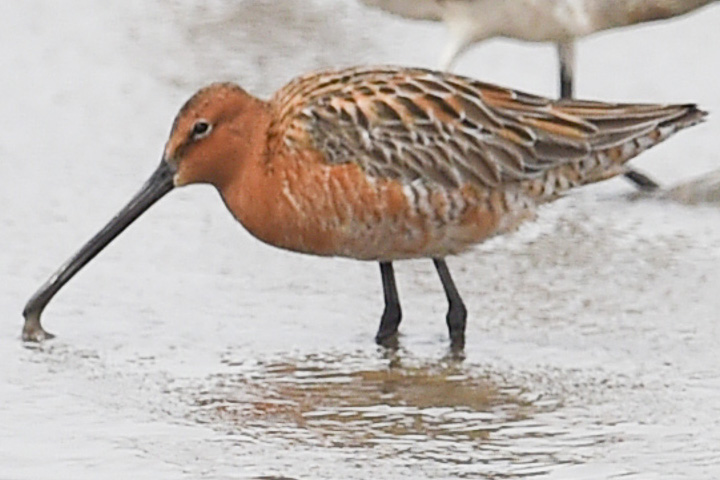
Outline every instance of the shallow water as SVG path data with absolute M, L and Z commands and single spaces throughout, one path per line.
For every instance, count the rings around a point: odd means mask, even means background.
M 715 205 L 686 206 L 663 198 L 637 197 L 622 179 L 587 188 L 542 209 L 539 220 L 448 262 L 470 311 L 465 359 L 448 354 L 443 293 L 430 262 L 400 262 L 396 268 L 404 312 L 399 351 L 387 352 L 372 343 L 382 307 L 378 265 L 297 255 L 262 246 L 234 223 L 211 188 L 197 187 L 173 192 L 126 232 L 58 295 L 44 314 L 45 327 L 59 337 L 36 347 L 19 341 L 23 303 L 49 274 L 123 204 L 154 168 L 177 108 L 197 87 L 210 80 L 232 79 L 265 96 L 296 74 L 319 66 L 392 62 L 432 66 L 444 39 L 442 28 L 394 19 L 347 2 L 315 0 L 235 2 L 218 0 L 198 6 L 189 1 L 34 1 L 0 5 L 0 23 L 1 59 L 15 72 L 0 79 L 4 94 L 0 122 L 0 351 L 0 479 L 110 478 L 382 478 L 713 479 L 720 476 L 720 326 L 720 212 Z M 718 43 L 720 9 L 714 8 L 676 22 L 595 37 L 579 45 L 580 96 L 618 100 L 695 101 L 712 112 L 720 111 L 719 58 L 705 47 Z M 553 48 L 496 41 L 477 48 L 460 62 L 460 72 L 549 95 L 555 93 Z M 717 120 L 713 117 L 642 156 L 636 163 L 668 185 L 691 179 L 718 167 Z

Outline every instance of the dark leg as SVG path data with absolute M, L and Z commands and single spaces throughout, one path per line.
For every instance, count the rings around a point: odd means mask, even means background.
M 558 54 L 560 66 L 560 95 L 562 99 L 569 99 L 573 98 L 574 54 L 574 41 L 567 41 L 557 43 Z M 646 192 L 650 192 L 660 189 L 659 184 L 646 175 L 630 168 L 624 175 L 629 180 L 640 190 Z
M 573 83 L 574 59 L 574 42 L 571 40 L 564 42 L 559 42 L 557 45 L 560 68 L 560 98 L 565 99 L 569 99 L 573 98 Z
M 379 345 L 391 347 L 396 345 L 397 334 L 402 315 L 399 299 L 396 286 L 393 267 L 391 262 L 380 262 L 380 267 L 383 287 L 385 306 L 381 319 L 381 322 L 377 333 L 375 339 Z
M 449 305 L 448 313 L 446 317 L 451 343 L 451 349 L 457 351 L 464 349 L 467 311 L 453 281 L 450 273 L 444 259 L 433 259 L 434 264 L 440 277 Z
M 657 190 L 661 187 L 659 184 L 645 174 L 633 169 L 630 169 L 624 174 L 627 179 L 631 181 L 634 185 L 642 191 L 647 192 L 652 192 Z

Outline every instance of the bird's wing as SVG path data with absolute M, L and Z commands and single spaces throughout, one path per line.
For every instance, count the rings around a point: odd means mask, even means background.
M 471 184 L 483 188 L 495 188 L 504 183 L 535 178 L 556 167 L 586 158 L 593 153 L 623 145 L 650 133 L 664 122 L 680 117 L 687 112 L 687 106 L 629 105 L 569 100 L 555 101 L 454 75 L 426 70 L 388 67 L 374 67 L 321 72 L 300 77 L 279 91 L 271 102 L 279 120 L 270 128 L 270 135 L 279 138 L 279 143 L 290 149 L 310 148 L 319 152 L 328 164 L 357 163 L 370 177 L 389 178 L 406 183 L 426 181 L 449 187 Z

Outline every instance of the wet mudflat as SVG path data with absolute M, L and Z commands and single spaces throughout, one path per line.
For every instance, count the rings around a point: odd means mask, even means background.
M 659 198 L 637 198 L 622 179 L 591 187 L 543 208 L 537 221 L 448 262 L 470 311 L 466 359 L 448 356 L 443 292 L 430 261 L 398 262 L 397 275 L 405 315 L 398 352 L 387 352 L 371 343 L 382 308 L 378 265 L 296 255 L 261 245 L 234 223 L 211 188 L 195 187 L 174 192 L 147 213 L 59 294 L 45 313 L 45 326 L 59 337 L 40 346 L 23 346 L 19 339 L 22 306 L 38 285 L 125 202 L 154 168 L 178 106 L 205 81 L 232 79 L 265 96 L 297 73 L 326 65 L 388 62 L 432 66 L 444 40 L 442 30 L 367 12 L 350 2 L 321 1 L 255 2 L 212 2 L 201 8 L 189 2 L 8 2 L 0 8 L 0 41 L 17 46 L 0 53 L 16 74 L 0 78 L 4 93 L 0 121 L 0 358 L 0 477 L 13 479 L 64 478 L 514 478 L 585 479 L 717 478 L 720 473 L 720 326 L 720 212 L 713 203 L 690 206 Z M 711 9 L 672 24 L 601 36 L 580 44 L 578 94 L 607 100 L 696 101 L 712 112 L 708 123 L 682 133 L 634 162 L 670 185 L 718 167 L 719 59 L 704 46 L 718 43 L 719 11 Z M 495 42 L 476 49 L 458 65 L 463 73 L 544 94 L 555 94 L 553 49 Z

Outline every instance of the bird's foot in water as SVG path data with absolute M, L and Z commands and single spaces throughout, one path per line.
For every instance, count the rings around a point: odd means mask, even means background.
M 22 340 L 26 342 L 32 342 L 39 343 L 53 338 L 56 336 L 43 329 L 42 325 L 40 323 L 39 315 L 30 314 L 26 317 L 22 332 Z
M 464 359 L 465 336 L 463 332 L 454 332 L 451 336 L 450 349 L 451 355 L 459 359 Z
M 398 331 L 396 330 L 391 332 L 385 332 L 379 331 L 376 336 L 375 339 L 376 344 L 387 349 L 392 350 L 396 350 L 399 348 Z

